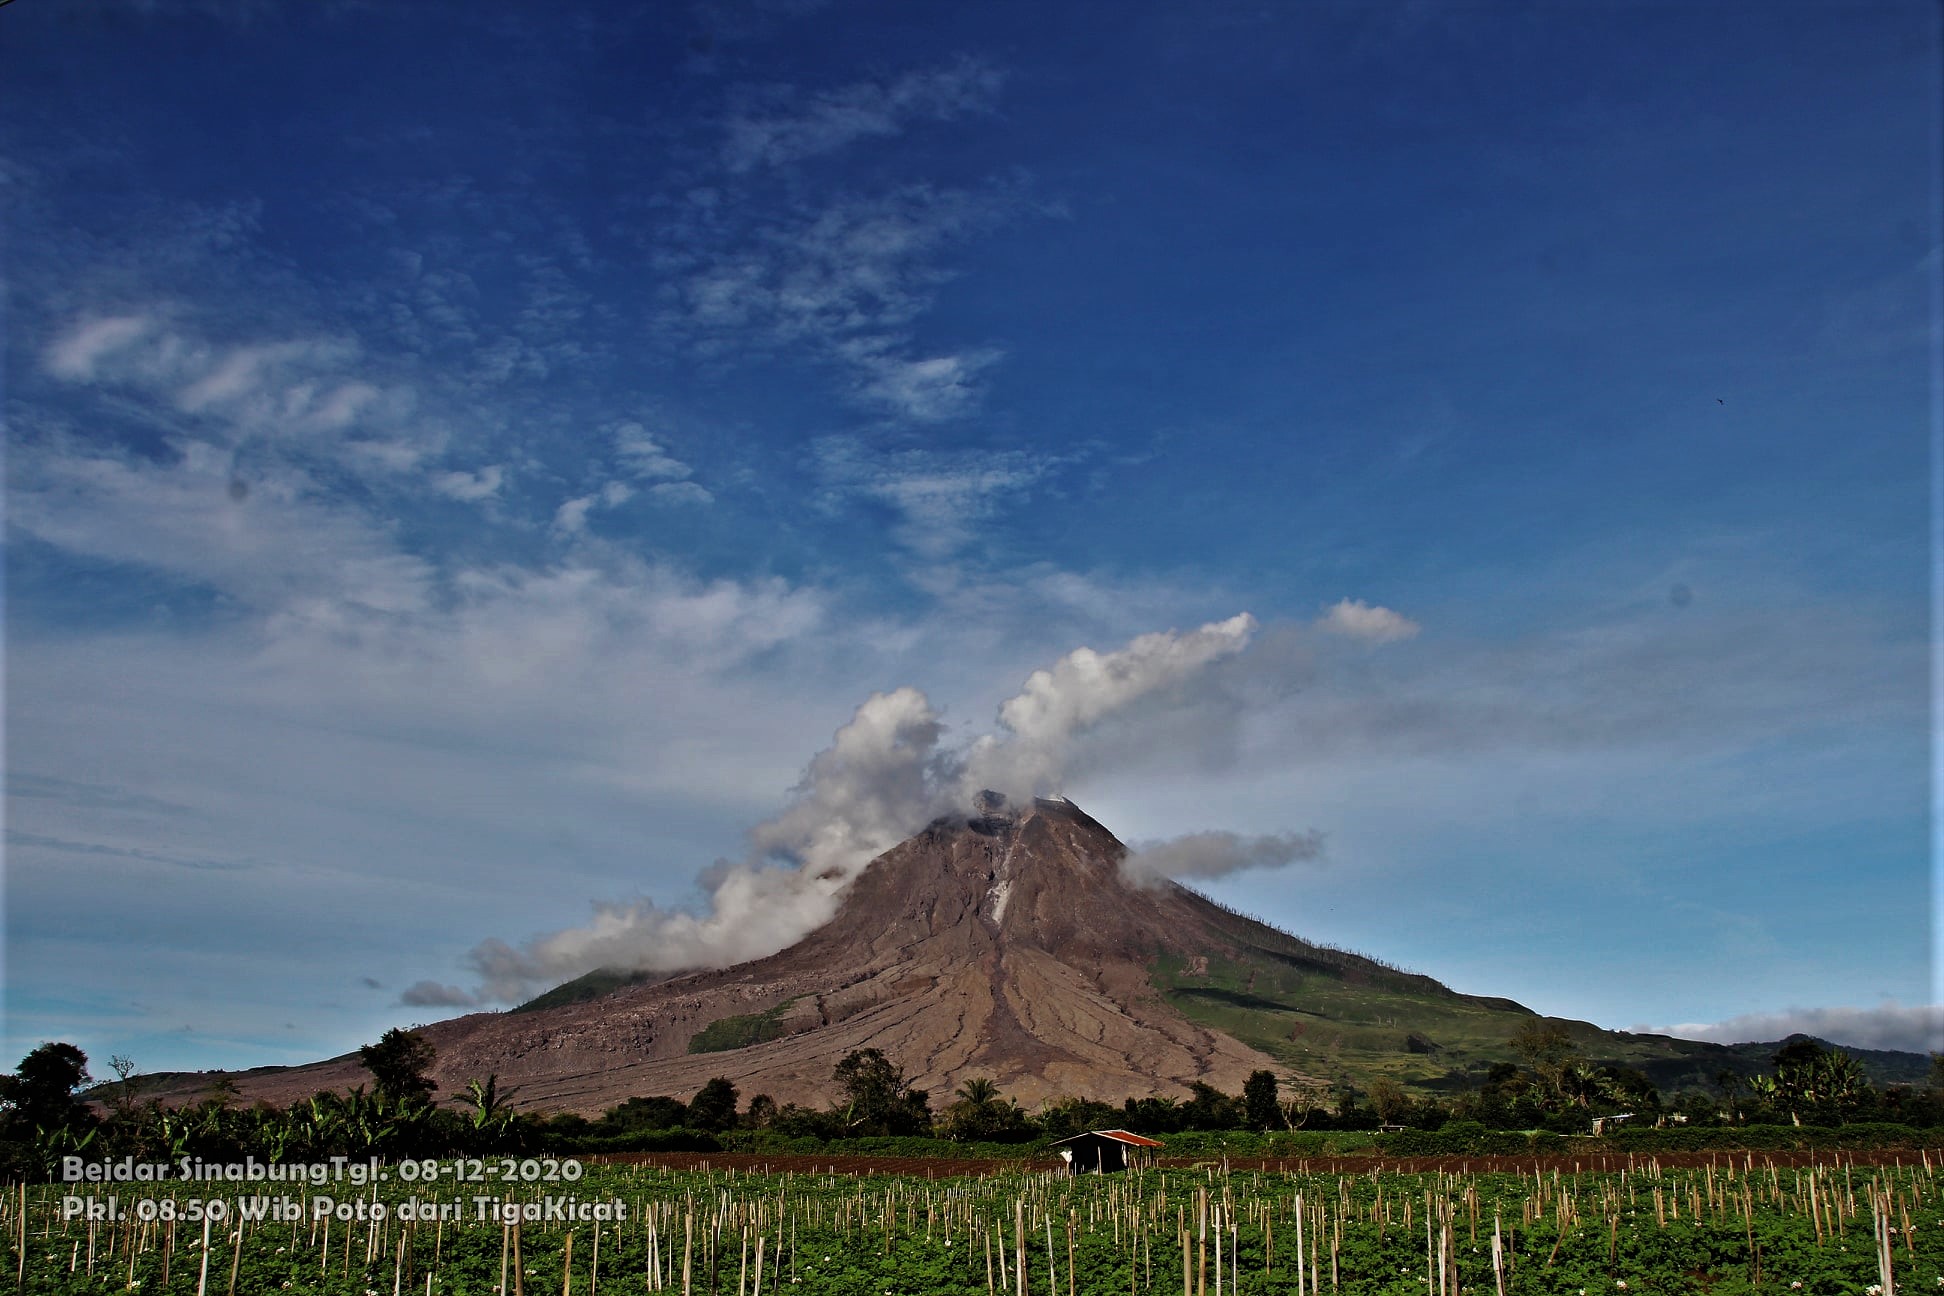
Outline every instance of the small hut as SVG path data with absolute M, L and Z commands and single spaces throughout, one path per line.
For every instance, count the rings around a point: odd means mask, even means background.
M 1060 1148 L 1060 1153 L 1071 1173 L 1101 1173 L 1121 1171 L 1127 1167 L 1130 1151 L 1161 1148 L 1161 1142 L 1123 1130 L 1088 1131 L 1057 1142 L 1052 1146 Z

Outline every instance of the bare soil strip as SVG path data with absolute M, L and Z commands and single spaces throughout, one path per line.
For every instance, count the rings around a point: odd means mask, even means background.
M 1724 1151 L 1579 1155 L 1575 1157 L 1520 1156 L 1432 1157 L 1162 1157 L 1153 1164 L 1163 1169 L 1227 1168 L 1232 1171 L 1270 1171 L 1359 1175 L 1374 1173 L 1571 1173 L 1632 1171 L 1655 1163 L 1664 1168 L 1740 1167 L 1783 1168 L 1813 1165 L 1899 1166 L 1944 1160 L 1944 1146 L 1923 1151 L 1909 1149 Z M 597 1155 L 581 1158 L 590 1163 L 656 1165 L 676 1170 L 714 1169 L 753 1173 L 887 1175 L 935 1178 L 1058 1170 L 1064 1163 L 1050 1157 L 1018 1161 L 1004 1159 L 857 1155 L 666 1152 Z

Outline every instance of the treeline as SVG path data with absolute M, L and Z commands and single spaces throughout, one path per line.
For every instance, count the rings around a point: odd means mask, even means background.
M 971 1078 L 938 1106 L 878 1049 L 853 1051 L 833 1071 L 838 1100 L 826 1108 L 777 1103 L 767 1094 L 744 1096 L 726 1076 L 712 1079 L 686 1100 L 668 1096 L 633 1097 L 596 1118 L 513 1110 L 514 1094 L 489 1075 L 441 1098 L 430 1076 L 433 1048 L 417 1033 L 394 1029 L 359 1052 L 372 1082 L 281 1107 L 246 1103 L 224 1082 L 194 1103 L 171 1105 L 143 1097 L 142 1078 L 125 1059 L 114 1059 L 115 1081 L 92 1087 L 85 1054 L 70 1043 L 43 1044 L 0 1080 L 0 1177 L 45 1177 L 68 1155 L 144 1161 L 317 1161 L 333 1157 L 412 1157 L 812 1147 L 858 1140 L 937 1140 L 994 1151 L 1030 1148 L 1091 1129 L 1120 1128 L 1167 1139 L 1185 1152 L 1219 1141 L 1235 1150 L 1317 1144 L 1344 1151 L 1373 1134 L 1395 1155 L 1492 1154 L 1532 1151 L 1541 1141 L 1591 1133 L 1596 1119 L 1615 1147 L 1683 1148 L 1789 1146 L 1810 1136 L 1848 1146 L 1890 1146 L 1944 1126 L 1944 1055 L 1935 1055 L 1928 1084 L 1873 1087 L 1851 1057 L 1810 1040 L 1793 1040 L 1772 1057 L 1772 1070 L 1748 1080 L 1724 1070 L 1714 1086 L 1664 1095 L 1638 1070 L 1586 1062 L 1557 1028 L 1535 1023 L 1513 1041 L 1521 1062 L 1500 1064 L 1469 1089 L 1446 1095 L 1416 1095 L 1383 1078 L 1364 1088 L 1285 1084 L 1269 1071 L 1254 1072 L 1239 1095 L 1194 1083 L 1187 1098 L 1134 1098 L 1118 1105 L 1072 1096 L 1026 1110 L 988 1078 Z

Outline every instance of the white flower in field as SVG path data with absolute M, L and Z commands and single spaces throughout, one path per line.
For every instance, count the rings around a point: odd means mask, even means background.
M 1627 1290 L 1628 1284 L 1623 1280 L 1617 1280 L 1615 1284 L 1616 1288 L 1620 1290 Z

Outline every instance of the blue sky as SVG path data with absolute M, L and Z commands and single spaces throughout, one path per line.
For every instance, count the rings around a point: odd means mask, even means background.
M 1069 795 L 1130 842 L 1255 843 L 1200 869 L 1210 890 L 1285 927 L 1563 1016 L 1761 1039 L 1803 1024 L 1856 1045 L 1937 1046 L 1931 1004 L 1929 470 L 1939 19 L 1926 5 L 882 4 L 798 0 L 553 6 L 24 1 L 0 10 L 6 234 L 6 1041 L 9 1057 L 56 1037 L 154 1069 L 301 1062 L 570 973 L 602 953 L 783 939 L 822 910 L 788 866 L 893 840 L 975 773 Z

